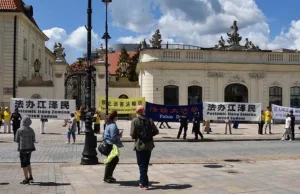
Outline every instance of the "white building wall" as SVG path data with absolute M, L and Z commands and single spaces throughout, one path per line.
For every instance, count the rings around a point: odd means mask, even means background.
M 24 98 L 30 98 L 34 95 L 37 94 L 41 96 L 41 98 L 50 99 L 59 99 L 54 96 L 54 87 L 19 87 L 19 91 L 21 95 L 17 97 Z M 63 98 L 58 98 L 61 99 L 65 99 Z

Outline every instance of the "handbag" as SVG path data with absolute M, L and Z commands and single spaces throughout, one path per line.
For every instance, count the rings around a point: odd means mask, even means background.
M 104 139 L 103 142 L 98 146 L 98 150 L 102 155 L 107 156 L 109 155 L 112 150 L 113 146 L 113 145 L 108 144 Z

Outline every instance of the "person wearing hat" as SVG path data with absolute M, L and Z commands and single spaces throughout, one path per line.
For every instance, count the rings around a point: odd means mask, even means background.
M 2 107 L 0 107 L 0 132 L 1 134 L 1 130 L 3 119 L 3 114 Z
M 3 112 L 4 122 L 4 133 L 6 133 L 8 127 L 8 133 L 11 133 L 11 115 L 9 110 L 8 107 L 5 107 L 4 114 Z
M 11 119 L 13 127 L 14 138 L 15 140 L 15 136 L 17 131 L 20 127 L 21 122 L 22 118 L 19 112 L 18 108 L 15 108 L 15 110 L 13 114 L 12 112 Z
M 290 110 L 290 115 L 289 113 L 291 120 L 291 139 L 294 140 L 295 140 L 295 117 L 293 113 L 293 110 Z

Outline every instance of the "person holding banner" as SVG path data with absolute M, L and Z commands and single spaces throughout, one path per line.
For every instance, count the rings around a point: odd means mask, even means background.
M 179 139 L 181 135 L 182 131 L 183 128 L 184 130 L 183 139 L 186 139 L 188 127 L 188 116 L 186 111 L 183 111 L 181 116 L 180 117 L 179 122 L 180 120 L 180 125 L 177 137 L 177 139 Z
M 226 121 L 225 119 L 225 134 L 227 134 L 227 128 L 229 128 L 229 133 L 232 134 L 231 125 L 231 121 L 227 119 Z
M 11 133 L 11 115 L 9 110 L 8 107 L 5 107 L 5 110 L 3 114 L 4 120 L 4 132 L 5 134 L 8 127 L 8 133 Z
M 265 134 L 267 134 L 267 127 L 269 127 L 269 134 L 272 134 L 271 129 L 272 117 L 272 113 L 269 106 L 268 108 L 267 106 L 267 109 L 265 113 L 265 127 L 264 125 L 265 130 Z
M 265 123 L 265 115 L 264 110 L 261 110 L 261 115 L 260 120 L 258 124 L 258 134 L 263 135 L 263 127 Z
M 40 132 L 41 134 L 45 134 L 45 123 L 48 122 L 48 119 L 42 119 L 44 118 L 40 119 Z

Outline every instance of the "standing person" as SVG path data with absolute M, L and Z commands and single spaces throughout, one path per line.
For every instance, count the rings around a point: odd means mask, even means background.
M 36 150 L 34 144 L 36 140 L 35 139 L 35 133 L 33 129 L 30 126 L 32 122 L 30 118 L 28 116 L 24 116 L 24 117 L 21 122 L 22 124 L 21 128 L 17 129 L 15 141 L 16 142 L 18 143 L 18 151 L 20 152 L 20 156 L 21 166 L 23 169 L 24 177 L 26 178 L 20 183 L 23 184 L 29 184 L 32 180 L 33 182 L 32 170 L 30 161 L 31 157 L 31 153 Z
M 107 116 L 106 121 L 106 127 L 104 133 L 104 141 L 108 144 L 112 146 L 115 145 L 119 148 L 123 147 L 123 144 L 120 139 L 122 138 L 122 132 L 121 134 L 116 124 L 116 122 L 118 119 L 118 115 L 117 111 L 113 111 Z M 110 162 L 106 164 L 105 170 L 104 177 L 103 181 L 107 183 L 112 183 L 116 181 L 117 180 L 113 177 L 113 173 L 119 161 L 119 157 L 117 156 L 110 161 Z
M 258 134 L 263 135 L 263 128 L 265 121 L 265 115 L 264 110 L 261 110 L 261 114 L 260 121 L 258 123 Z
M 287 137 L 288 135 L 289 137 L 289 141 L 292 141 L 291 126 L 291 118 L 289 114 L 286 115 L 285 126 L 285 131 L 283 135 L 281 140 L 284 141 Z
M 188 119 L 187 115 L 188 116 L 186 111 L 183 111 L 181 116 L 180 117 L 179 122 L 180 120 L 180 125 L 177 137 L 177 139 L 179 139 L 181 135 L 182 131 L 183 128 L 184 130 L 183 139 L 186 139 L 188 126 Z
M 43 118 L 41 119 L 40 120 L 40 132 L 41 134 L 45 134 L 45 123 L 48 122 L 48 119 Z
M 70 139 L 72 135 L 73 140 L 73 144 L 75 144 L 76 138 L 76 134 L 75 136 L 76 130 L 76 119 L 73 117 L 75 116 L 74 113 L 72 113 L 70 114 L 71 118 L 68 122 L 68 127 L 67 138 L 67 142 L 65 143 L 70 144 Z
M 12 112 L 11 118 L 12 124 L 13 122 L 13 128 L 14 138 L 15 140 L 15 136 L 17 131 L 20 127 L 20 125 L 22 118 L 18 110 L 18 108 L 15 108 L 15 112 L 13 114 Z
M 199 112 L 195 112 L 193 120 L 193 131 L 195 135 L 195 139 L 198 139 L 198 135 L 200 135 L 201 139 L 203 139 L 203 136 L 200 130 L 200 116 Z
M 81 132 L 84 133 L 85 129 L 85 124 L 86 110 L 85 106 L 82 106 L 80 112 L 80 124 Z
M 97 111 L 96 112 L 94 115 L 94 131 L 96 134 L 100 134 L 100 119 L 101 121 L 100 113 L 101 112 Z
M 267 107 L 267 110 L 265 112 L 265 124 L 264 126 L 265 130 L 265 134 L 267 134 L 267 127 L 269 127 L 269 134 L 272 134 L 271 129 L 272 115 L 270 108 L 271 107 Z
M 0 132 L 1 134 L 1 130 L 3 119 L 3 114 L 2 107 L 0 107 Z
M 76 107 L 75 116 L 77 127 L 78 131 L 78 135 L 80 135 L 80 118 L 81 114 L 79 109 L 80 108 Z
M 225 119 L 225 134 L 227 134 L 227 128 L 229 128 L 229 133 L 232 134 L 231 125 L 231 121 L 227 119 L 226 121 Z
M 142 189 L 147 190 L 149 186 L 148 169 L 152 151 L 155 146 L 154 145 L 153 136 L 154 136 L 160 133 L 159 132 L 153 121 L 145 117 L 144 112 L 144 107 L 140 105 L 141 106 L 137 106 L 136 111 L 138 117 L 133 119 L 131 125 L 131 129 L 130 133 L 131 137 L 135 140 L 134 150 L 136 151 L 137 164 L 138 163 L 140 174 L 140 178 L 139 187 Z
M 210 124 L 210 120 L 208 119 L 207 118 L 204 122 L 204 127 L 205 127 L 204 131 L 208 133 L 207 134 L 209 134 L 209 132 L 213 132 L 211 130 Z
M 289 137 L 293 140 L 295 140 L 295 117 L 293 113 L 293 110 L 290 111 L 291 125 L 291 137 Z
M 11 133 L 11 117 L 10 119 L 11 115 L 9 110 L 8 107 L 5 107 L 4 114 L 3 112 L 4 122 L 4 132 L 5 134 L 8 127 L 8 133 Z

